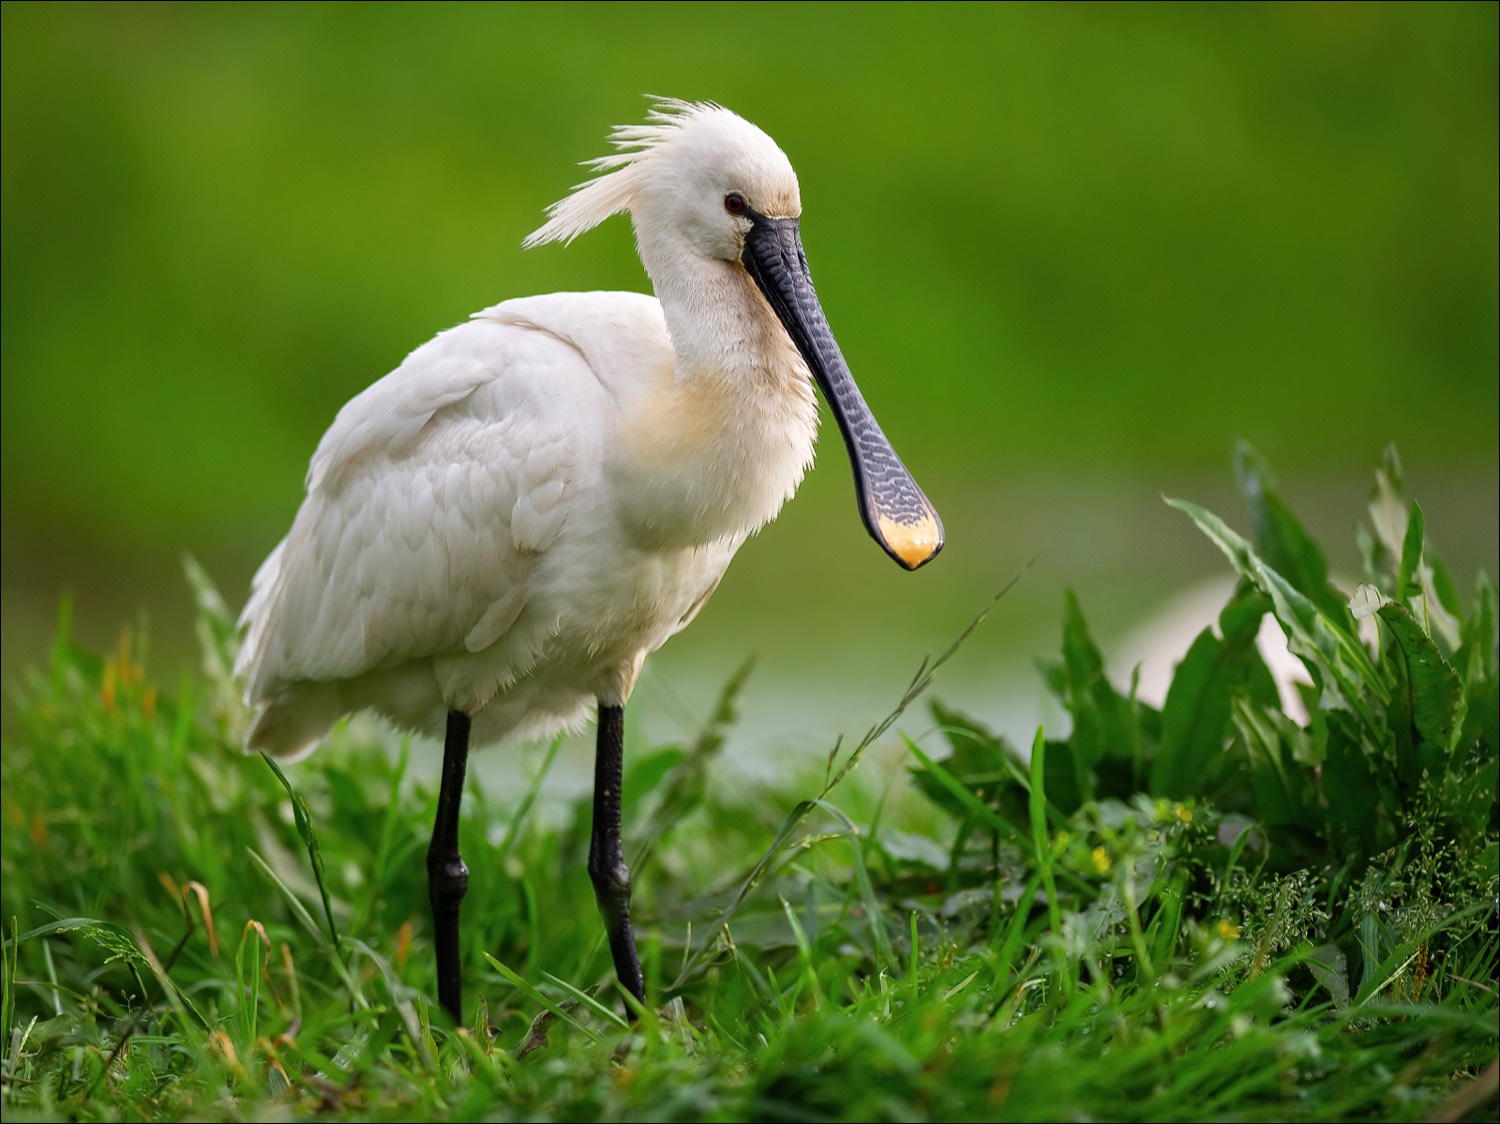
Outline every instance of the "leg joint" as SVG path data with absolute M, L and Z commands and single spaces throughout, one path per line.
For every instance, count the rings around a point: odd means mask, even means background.
M 430 896 L 434 902 L 442 901 L 457 904 L 466 894 L 469 882 L 469 871 L 461 857 L 456 854 L 442 856 L 429 854 L 428 867 Z
M 617 858 L 611 862 L 603 858 L 591 855 L 588 864 L 590 876 L 594 886 L 597 897 L 602 905 L 606 903 L 617 907 L 623 905 L 628 907 L 631 885 L 630 873 L 623 859 Z

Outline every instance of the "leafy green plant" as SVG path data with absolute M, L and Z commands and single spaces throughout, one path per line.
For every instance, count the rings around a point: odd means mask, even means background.
M 1239 934 L 1249 965 L 1259 971 L 1273 953 L 1307 948 L 1312 979 L 1338 1000 L 1392 986 L 1413 999 L 1454 983 L 1440 969 L 1494 940 L 1497 875 L 1496 638 L 1494 586 L 1481 574 L 1467 611 L 1426 537 L 1421 508 L 1404 499 L 1401 466 L 1391 450 L 1379 466 L 1361 541 L 1366 579 L 1349 593 L 1332 586 L 1324 556 L 1279 495 L 1272 471 L 1251 448 L 1240 447 L 1235 469 L 1256 530 L 1253 543 L 1195 504 L 1170 499 L 1227 556 L 1241 582 L 1214 627 L 1203 629 L 1184 655 L 1160 710 L 1112 686 L 1075 596 L 1066 598 L 1062 660 L 1044 665 L 1046 683 L 1072 719 L 1068 736 L 1047 741 L 1040 779 L 1051 823 L 1081 877 L 1092 859 L 1102 874 L 1122 856 L 1150 876 L 1129 888 L 1120 924 L 1145 930 L 1165 918 L 1175 927 L 1189 918 Z M 957 712 L 934 706 L 953 751 L 945 766 L 919 755 L 918 788 L 964 819 L 952 870 L 987 879 L 997 867 L 995 846 L 1038 790 L 1015 748 Z M 1269 612 L 1310 677 L 1305 724 L 1287 715 L 1255 637 Z M 1094 887 L 1062 884 L 1083 911 Z M 987 864 L 977 826 L 985 814 L 993 827 Z M 1040 852 L 1018 848 L 1019 879 Z M 961 786 L 973 806 L 961 811 L 952 794 Z

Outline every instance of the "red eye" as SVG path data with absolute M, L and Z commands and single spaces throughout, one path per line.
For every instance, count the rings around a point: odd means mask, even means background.
M 746 202 L 742 195 L 733 192 L 726 195 L 724 199 L 724 205 L 727 212 L 736 215 L 743 214 L 747 208 Z

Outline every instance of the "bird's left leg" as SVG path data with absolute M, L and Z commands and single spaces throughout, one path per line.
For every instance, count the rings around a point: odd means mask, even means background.
M 469 872 L 461 857 L 458 842 L 459 813 L 465 776 L 471 720 L 468 715 L 453 710 L 448 714 L 438 806 L 427 858 L 430 903 L 434 920 L 439 998 L 456 1023 L 461 1022 L 461 963 L 459 953 L 459 910 L 468 886 Z
M 644 1003 L 644 982 L 630 921 L 630 876 L 621 847 L 621 786 L 623 759 L 623 706 L 600 703 L 598 713 L 593 824 L 588 864 L 599 908 L 604 920 L 617 975 L 623 986 L 638 1000 Z

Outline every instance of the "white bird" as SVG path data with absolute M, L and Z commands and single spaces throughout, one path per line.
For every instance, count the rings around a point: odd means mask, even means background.
M 548 219 L 523 245 L 570 240 L 617 213 L 629 212 L 655 297 L 625 292 L 560 293 L 505 301 L 438 335 L 342 408 L 311 459 L 305 498 L 288 534 L 258 570 L 241 621 L 243 644 L 237 666 L 253 716 L 245 748 L 293 758 L 311 750 L 343 714 L 371 708 L 406 730 L 446 734 L 443 773 L 428 866 L 441 1004 L 461 1019 L 458 910 L 469 880 L 457 844 L 458 813 L 469 742 L 547 736 L 599 710 L 595 800 L 589 867 L 620 982 L 640 1001 L 645 991 L 629 919 L 629 876 L 619 844 L 623 711 L 645 657 L 696 616 L 744 540 L 776 515 L 811 463 L 818 416 L 811 380 L 819 383 L 846 440 L 866 528 L 899 564 L 915 570 L 942 547 L 942 525 L 861 399 L 814 294 L 799 236 L 799 184 L 787 157 L 764 132 L 721 106 L 660 101 L 644 125 L 614 130 L 615 153 L 590 164 L 600 174 L 548 209 Z

